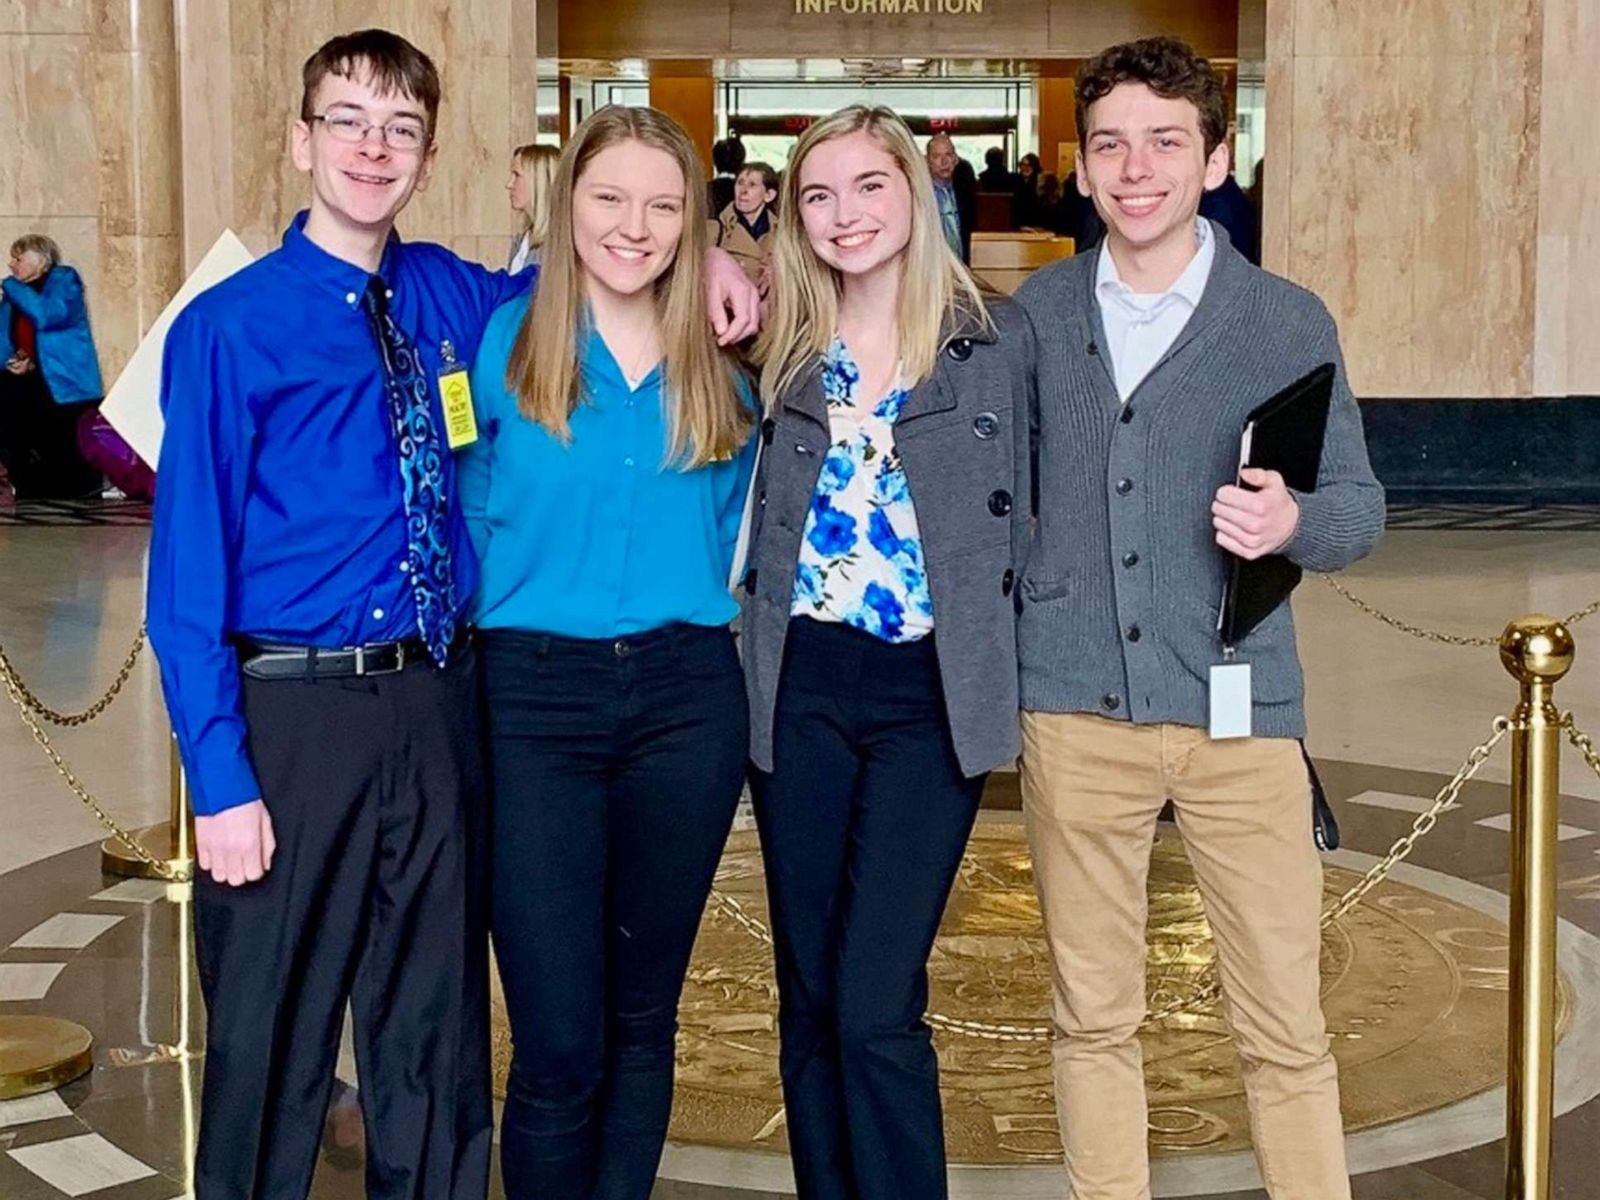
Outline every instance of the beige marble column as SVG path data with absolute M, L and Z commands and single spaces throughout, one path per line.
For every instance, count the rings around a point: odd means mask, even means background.
M 1264 262 L 1321 294 L 1339 322 L 1352 382 L 1362 397 L 1512 397 L 1533 395 L 1537 244 L 1540 218 L 1540 85 L 1551 77 L 1540 57 L 1545 36 L 1542 0 L 1419 0 L 1399 5 L 1341 3 L 1336 0 L 1269 0 L 1267 13 L 1268 113 Z M 1550 0 L 1576 9 L 1582 0 Z
M 98 144 L 100 286 L 94 295 L 96 330 L 102 358 L 119 369 L 179 286 L 183 277 L 176 84 L 177 62 L 172 0 L 93 0 L 90 38 L 93 112 Z
M 307 201 L 307 184 L 288 159 L 289 130 L 299 111 L 302 63 L 326 38 L 358 28 L 380 26 L 405 36 L 434 59 L 441 73 L 444 96 L 438 131 L 439 157 L 432 186 L 414 199 L 399 223 L 405 237 L 440 241 L 467 257 L 503 266 L 513 224 L 504 189 L 511 148 L 532 137 L 535 118 L 536 5 L 528 0 L 389 0 L 385 3 L 315 0 L 175 0 L 178 8 L 186 247 L 191 263 L 229 226 L 259 255 L 276 245 L 287 222 Z
M 1540 191 L 1538 218 L 1534 385 L 1536 395 L 1600 395 L 1600 339 L 1595 328 L 1600 316 L 1600 168 L 1595 164 L 1594 114 L 1600 107 L 1600 15 L 1593 0 L 1545 0 L 1541 92 L 1542 113 L 1538 176 Z
M 175 184 L 172 10 L 170 0 L 15 0 L 0 5 L 0 108 L 8 113 L 8 137 L 0 156 L 0 243 L 29 231 L 49 234 L 61 245 L 66 260 L 83 274 L 102 370 L 109 384 L 175 287 L 178 274 L 178 199 Z

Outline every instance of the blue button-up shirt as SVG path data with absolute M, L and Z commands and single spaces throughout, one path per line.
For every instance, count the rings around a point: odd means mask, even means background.
M 753 462 L 755 438 L 730 459 L 686 472 L 666 463 L 669 437 L 659 366 L 632 391 L 601 337 L 586 325 L 579 335 L 579 362 L 584 400 L 571 415 L 571 442 L 566 444 L 521 416 L 504 380 L 510 351 L 528 302 L 520 300 L 504 305 L 490 321 L 471 379 L 481 439 L 460 455 L 459 493 L 483 570 L 472 612 L 475 623 L 486 628 L 509 628 L 583 638 L 606 638 L 643 632 L 676 622 L 714 626 L 728 623 L 738 610 L 726 583 Z
M 164 693 L 199 814 L 212 814 L 262 797 L 248 749 L 234 641 L 240 636 L 298 645 L 336 647 L 405 639 L 419 633 L 410 580 L 402 483 L 379 349 L 361 299 L 370 277 L 364 270 L 327 253 L 305 237 L 303 212 L 285 233 L 281 247 L 198 297 L 176 320 L 166 340 L 160 399 L 165 418 L 152 536 L 148 602 L 148 631 L 160 662 Z M 513 277 L 462 261 L 444 247 L 391 237 L 378 271 L 391 293 L 390 313 L 416 345 L 425 372 L 437 374 L 447 340 L 458 362 L 470 363 L 495 306 L 527 289 L 532 273 Z M 458 504 L 451 515 L 449 540 L 460 597 L 470 596 L 477 577 L 476 562 Z M 454 463 L 446 458 L 445 493 L 454 496 Z M 435 388 L 435 426 L 445 427 Z

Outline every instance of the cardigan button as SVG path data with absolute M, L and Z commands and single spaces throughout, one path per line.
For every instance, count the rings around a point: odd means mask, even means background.
M 974 433 L 979 439 L 986 440 L 991 439 L 999 432 L 1000 424 L 998 417 L 992 412 L 982 412 L 974 419 L 973 426 Z
M 1115 711 L 1121 707 L 1121 697 L 1115 693 L 1108 693 L 1102 697 L 1101 703 L 1104 709 L 1108 711 Z
M 757 577 L 757 568 L 751 567 L 746 572 L 743 578 L 743 588 L 747 596 L 752 596 L 756 593 Z
M 946 351 L 953 360 L 963 362 L 969 359 L 972 353 L 972 341 L 967 338 L 956 338 L 950 342 Z
M 1122 563 L 1125 568 L 1131 568 L 1137 565 L 1140 560 L 1139 554 L 1134 551 L 1129 551 L 1122 557 Z
M 774 419 L 769 417 L 763 420 L 761 424 L 761 436 L 764 444 L 770 445 L 773 440 L 775 429 L 775 423 Z
M 1004 517 L 1010 514 L 1013 505 L 1012 498 L 1009 492 L 1002 490 L 996 490 L 989 495 L 987 503 L 989 511 L 996 517 Z
M 797 454 L 806 455 L 813 453 L 810 447 L 803 443 L 797 443 L 794 449 Z
M 1133 420 L 1134 410 L 1131 404 L 1124 404 L 1120 417 L 1121 423 L 1128 424 Z
M 1008 568 L 1003 574 L 1001 584 L 1002 596 L 1009 596 L 1013 590 L 1014 580 L 1014 573 L 1012 569 Z
M 1127 478 L 1123 478 L 1118 481 L 1115 486 L 1116 492 L 1120 495 L 1127 496 L 1133 489 L 1133 481 Z

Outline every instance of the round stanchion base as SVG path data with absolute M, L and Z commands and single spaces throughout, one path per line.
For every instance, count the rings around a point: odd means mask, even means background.
M 157 879 L 164 878 L 153 865 L 141 858 L 115 838 L 109 838 L 102 842 L 101 867 L 103 873 L 123 877 Z M 186 873 L 192 869 L 192 860 L 173 858 L 173 840 L 171 822 L 163 823 L 134 831 L 131 836 L 159 862 L 176 872 Z
M 0 1100 L 8 1100 L 56 1089 L 88 1072 L 92 1065 L 92 1035 L 85 1027 L 69 1021 L 41 1016 L 0 1016 Z

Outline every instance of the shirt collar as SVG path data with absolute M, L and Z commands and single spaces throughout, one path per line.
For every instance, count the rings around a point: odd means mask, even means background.
M 343 301 L 353 307 L 359 304 L 371 276 L 364 269 L 334 256 L 312 241 L 304 232 L 309 210 L 302 210 L 293 219 L 283 235 L 282 246 L 283 252 L 297 272 L 317 285 L 335 294 Z M 397 232 L 391 229 L 377 273 L 392 292 L 396 285 L 396 276 L 402 253 L 403 242 Z
M 660 359 L 634 388 L 630 388 L 624 370 L 595 326 L 586 305 L 580 317 L 576 348 L 580 373 L 587 376 L 590 387 L 584 400 L 597 410 L 605 407 L 606 394 L 605 385 L 623 394 L 641 395 L 658 384 L 664 361 Z
M 1139 297 L 1148 302 L 1175 296 L 1187 302 L 1191 309 L 1198 307 L 1206 285 L 1215 255 L 1215 239 L 1208 220 L 1196 218 L 1197 250 L 1190 262 L 1168 290 L 1157 297 Z M 1136 294 L 1120 278 L 1107 241 L 1102 239 L 1096 270 L 1096 293 L 1103 298 L 1133 298 Z

